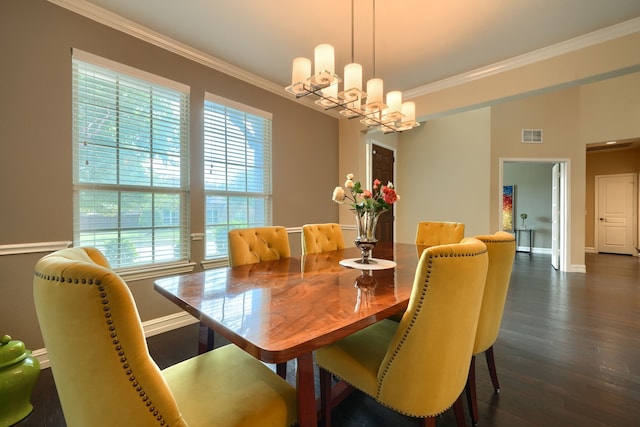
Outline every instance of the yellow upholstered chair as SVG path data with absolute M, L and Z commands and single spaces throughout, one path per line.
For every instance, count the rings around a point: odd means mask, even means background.
M 516 249 L 515 237 L 510 233 L 499 231 L 492 235 L 479 235 L 474 237 L 485 243 L 489 257 L 489 263 L 483 299 L 473 351 L 474 355 L 471 360 L 467 389 L 468 402 L 473 425 L 477 425 L 478 415 L 475 379 L 475 355 L 479 354 L 484 352 L 493 386 L 497 394 L 500 390 L 494 359 L 493 346 L 498 336 L 509 286 Z
M 341 249 L 345 248 L 343 233 L 340 225 L 335 223 L 328 223 L 324 224 L 309 224 L 303 225 L 301 239 L 302 253 L 305 254 L 316 253 Z
M 418 256 L 428 247 L 446 244 L 459 243 L 464 237 L 464 232 L 465 226 L 463 223 L 453 222 L 431 221 L 423 221 L 418 223 L 415 240 Z M 399 312 L 389 318 L 395 321 L 399 321 L 403 313 Z
M 296 422 L 296 396 L 294 388 L 259 361 L 234 345 L 228 345 L 160 370 L 149 354 L 142 326 L 133 297 L 126 283 L 112 270 L 104 256 L 97 249 L 80 247 L 61 250 L 41 258 L 36 265 L 33 286 L 35 307 L 67 426 L 182 426 L 289 426 Z
M 288 235 L 285 227 L 279 226 L 268 226 L 264 227 L 235 229 L 228 231 L 229 259 L 230 266 L 236 266 L 257 263 L 263 261 L 268 261 L 283 258 L 289 258 L 291 255 Z
M 266 227 L 245 228 L 233 229 L 228 232 L 229 265 L 232 267 L 237 266 L 257 263 L 263 261 L 267 261 L 276 260 L 282 258 L 289 258 L 291 254 L 288 234 L 285 227 L 279 226 L 264 226 Z M 277 372 L 282 378 L 286 378 L 286 361 L 277 365 Z M 208 329 L 202 322 L 200 326 L 201 331 Z M 213 331 L 206 332 L 211 336 Z M 201 332 L 202 337 L 205 332 Z
M 463 223 L 453 222 L 429 221 L 422 221 L 418 223 L 415 241 L 416 245 L 427 247 L 444 244 L 457 243 L 461 241 L 464 237 L 465 226 Z
M 321 403 L 325 425 L 330 425 L 331 403 L 331 378 L 332 374 L 386 406 L 406 415 L 422 418 L 425 426 L 435 426 L 435 417 L 454 405 L 458 425 L 464 425 L 464 414 L 462 396 L 465 386 L 475 338 L 487 268 L 488 258 L 485 245 L 477 239 L 468 238 L 457 244 L 434 246 L 424 250 L 419 261 L 408 306 L 400 322 L 385 319 L 316 351 L 316 362 L 320 369 Z

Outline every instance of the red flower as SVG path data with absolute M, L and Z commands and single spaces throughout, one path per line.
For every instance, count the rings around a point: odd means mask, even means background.
M 383 193 L 383 198 L 386 203 L 391 204 L 395 203 L 397 201 L 398 197 L 396 191 L 392 188 L 390 188 L 386 186 L 382 186 L 381 192 Z

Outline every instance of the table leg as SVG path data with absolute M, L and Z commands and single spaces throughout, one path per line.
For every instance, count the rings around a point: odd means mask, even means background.
M 317 420 L 314 379 L 313 362 L 313 357 L 311 352 L 298 356 L 297 361 L 296 390 L 297 396 L 298 424 L 301 427 L 317 427 Z
M 199 325 L 199 335 L 198 354 L 201 354 L 211 350 L 214 348 L 214 332 L 208 326 L 201 322 Z

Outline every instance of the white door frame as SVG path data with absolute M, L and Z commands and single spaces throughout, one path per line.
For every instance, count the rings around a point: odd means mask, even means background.
M 560 198 L 562 195 L 560 190 L 562 185 L 561 181 L 562 175 L 562 171 L 564 167 L 564 163 L 555 163 L 552 167 L 552 237 L 551 235 L 552 243 L 552 260 L 551 262 L 554 269 L 559 270 L 560 266 L 560 232 L 559 228 L 560 218 Z
M 568 226 L 568 220 L 571 216 L 570 195 L 570 178 L 571 174 L 570 169 L 571 164 L 570 159 L 566 158 L 499 158 L 499 181 L 498 194 L 501 195 L 503 186 L 504 163 L 530 163 L 561 164 L 560 173 L 560 186 L 559 227 L 559 250 L 560 254 L 559 265 L 559 271 L 569 271 L 570 247 L 570 230 Z M 498 229 L 502 229 L 502 200 L 500 196 L 498 198 L 499 204 Z

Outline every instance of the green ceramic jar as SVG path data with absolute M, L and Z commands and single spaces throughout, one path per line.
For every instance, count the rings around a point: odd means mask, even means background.
M 0 339 L 0 427 L 8 427 L 27 417 L 32 411 L 31 394 L 40 372 L 40 366 L 38 360 L 31 356 L 31 350 L 26 350 L 23 342 L 11 339 L 7 334 Z

